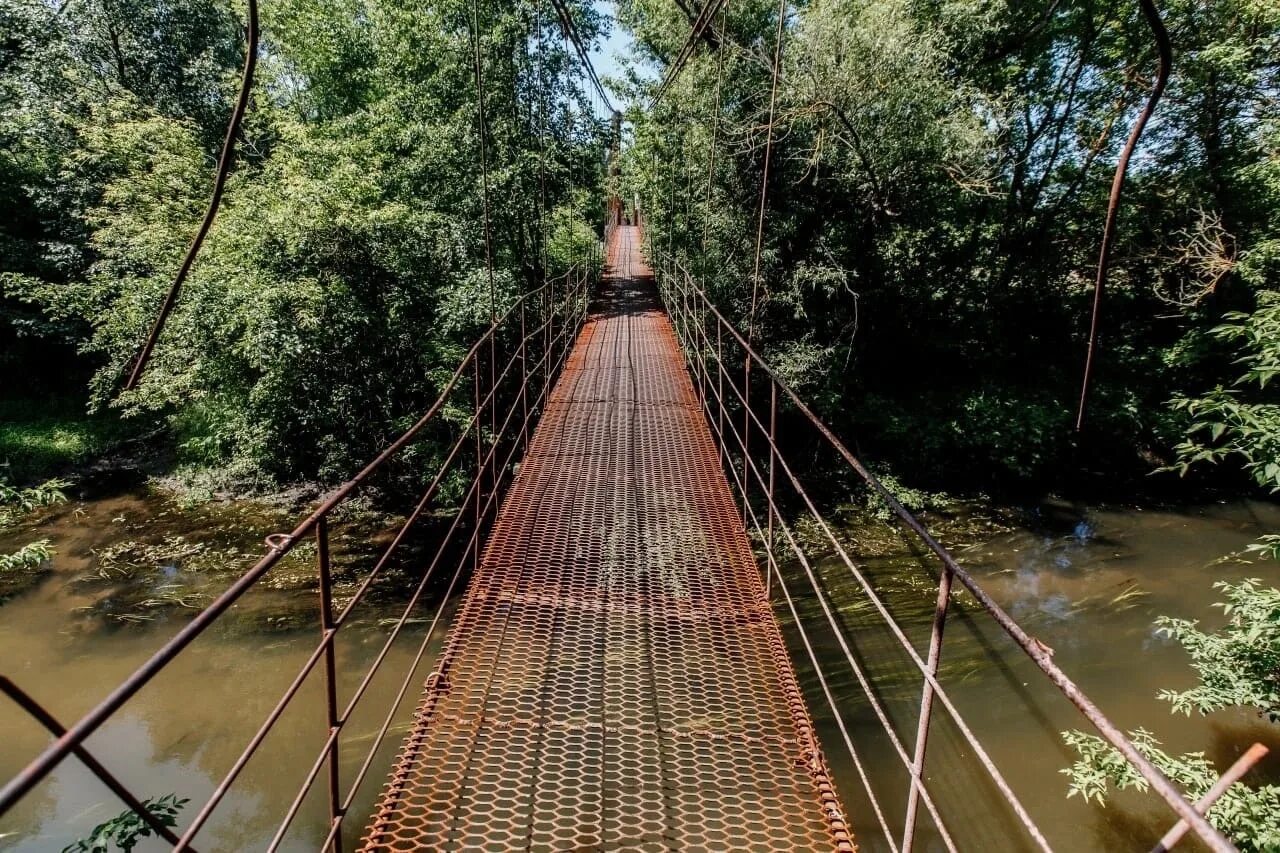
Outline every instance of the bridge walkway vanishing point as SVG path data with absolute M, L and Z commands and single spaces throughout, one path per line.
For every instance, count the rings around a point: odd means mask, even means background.
M 675 336 L 640 254 L 638 227 L 617 228 L 600 294 L 560 377 L 498 517 L 372 819 L 365 850 L 556 849 L 812 850 L 853 848 L 784 644 Z

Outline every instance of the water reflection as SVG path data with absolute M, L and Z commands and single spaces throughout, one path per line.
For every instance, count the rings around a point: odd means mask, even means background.
M 1207 718 L 1176 716 L 1155 696 L 1161 688 L 1184 688 L 1195 680 L 1182 649 L 1153 630 L 1156 615 L 1169 614 L 1221 623 L 1211 582 L 1266 574 L 1272 567 L 1222 560 L 1260 535 L 1280 529 L 1280 509 L 1271 504 L 1241 503 L 1162 510 L 1049 505 L 1032 514 L 1026 526 L 965 548 L 958 556 L 989 592 L 1034 636 L 1053 650 L 1055 660 L 1121 728 L 1149 727 L 1174 752 L 1205 750 L 1223 769 L 1254 741 L 1275 742 L 1278 731 L 1248 711 L 1224 711 Z M 1147 849 L 1173 823 L 1165 808 L 1148 797 L 1127 792 L 1103 809 L 1066 797 L 1067 781 L 1059 772 L 1075 758 L 1058 733 L 1089 724 L 967 595 L 958 595 L 948 623 L 940 676 L 951 697 L 1054 848 L 1076 850 Z M 939 707 L 929 742 L 928 785 L 956 841 L 963 850 L 1027 850 L 1033 847 L 963 739 Z M 820 572 L 852 646 L 908 753 L 913 743 L 921 682 L 918 671 L 883 624 L 842 562 L 827 559 Z M 896 750 L 881 728 L 834 638 L 815 632 L 824 671 L 833 674 L 841 713 L 855 729 L 855 743 L 895 836 L 901 835 L 907 778 Z M 936 569 L 908 539 L 894 549 L 864 563 L 870 580 L 923 657 L 936 593 Z M 864 851 L 889 849 L 820 692 L 810 691 L 810 701 Z M 802 601 L 806 626 L 818 625 L 822 618 L 814 600 Z M 936 833 L 926 826 L 920 849 L 943 849 Z M 1259 775 L 1280 778 L 1280 764 L 1273 756 Z M 855 544 L 863 531 L 851 530 Z
M 1045 506 L 1023 528 L 967 544 L 957 553 L 993 596 L 1054 652 L 1057 661 L 1121 727 L 1148 726 L 1174 751 L 1204 750 L 1222 768 L 1256 739 L 1280 749 L 1278 730 L 1245 710 L 1191 718 L 1174 716 L 1155 696 L 1161 688 L 1183 689 L 1194 680 L 1181 648 L 1152 631 L 1155 615 L 1166 613 L 1215 621 L 1213 580 L 1275 574 L 1272 566 L 1220 561 L 1263 533 L 1280 530 L 1280 510 L 1272 504 L 1242 504 L 1164 510 Z M 91 740 L 90 746 L 130 787 L 146 797 L 175 792 L 201 803 L 213 789 L 312 647 L 314 625 L 293 624 L 267 632 L 258 616 L 285 598 L 314 605 L 291 588 L 256 592 L 227 629 L 207 636 Z M 1137 794 L 1124 794 L 1103 810 L 1066 797 L 1066 779 L 1057 772 L 1073 760 L 1058 732 L 1086 725 L 1076 711 L 969 599 L 959 595 L 947 631 L 941 678 L 956 704 L 1055 847 L 1062 850 L 1145 850 L 1172 822 L 1162 807 Z M 70 508 L 39 530 L 59 551 L 51 572 L 38 584 L 0 606 L 0 667 L 66 721 L 77 719 L 171 635 L 175 621 L 114 626 L 100 607 L 87 617 L 76 609 L 96 604 L 103 590 L 72 581 L 95 567 L 95 551 L 138 533 L 130 520 L 172 512 L 146 495 L 134 494 Z M 314 683 L 200 837 L 200 850 L 251 850 L 264 848 L 308 769 L 325 731 Z M 931 736 L 927 782 L 962 850 L 1030 850 L 1023 833 L 952 724 L 939 715 Z M 920 677 L 840 562 L 826 559 L 818 566 L 855 655 L 909 752 L 919 697 Z M 75 762 L 67 762 L 0 824 L 0 848 L 31 852 L 59 850 L 122 807 Z M 907 775 L 832 635 L 812 636 L 834 693 L 895 835 L 901 832 Z M 925 648 L 935 592 L 934 568 L 908 539 L 866 562 L 867 575 L 919 650 Z M 888 850 L 820 692 L 810 691 L 810 701 L 863 851 Z M 9 706 L 0 706 L 0 776 L 10 777 L 48 742 L 43 732 Z M 349 780 L 399 683 L 376 681 L 343 749 L 344 782 Z M 377 652 L 387 628 L 372 619 L 363 629 L 343 636 L 338 655 L 347 698 L 363 665 Z M 315 850 L 326 817 L 322 793 L 308 801 L 284 850 Z M 387 671 L 403 673 L 421 636 L 421 627 L 393 651 Z M 275 520 L 263 519 L 239 542 L 219 542 L 219 548 L 255 549 Z M 412 688 L 382 757 L 395 752 L 417 692 Z M 917 850 L 943 849 L 924 816 Z M 799 602 L 806 625 L 818 625 L 822 615 L 811 597 Z M 183 580 L 184 565 L 180 560 L 163 563 L 162 582 Z M 354 813 L 366 814 L 381 778 L 377 772 Z M 19 531 L 0 536 L 0 550 L 32 535 Z M 813 672 L 797 657 L 802 679 L 812 688 Z M 1260 775 L 1280 779 L 1274 756 Z M 867 532 L 882 540 L 884 531 L 850 531 L 854 542 Z M 399 598 L 389 591 L 379 599 L 391 607 Z
M 88 740 L 88 748 L 135 793 L 144 798 L 174 793 L 193 802 L 179 818 L 183 826 L 214 790 L 310 654 L 319 636 L 315 593 L 303 582 L 298 589 L 255 589 Z M 202 572 L 190 579 L 182 559 L 158 563 L 155 573 L 115 584 L 81 580 L 98 569 L 102 552 L 132 540 L 159 542 L 176 531 L 200 543 L 199 525 L 157 495 L 131 493 L 63 508 L 45 518 L 37 530 L 6 531 L 0 537 L 0 550 L 34 534 L 51 539 L 58 555 L 37 582 L 0 605 L 0 668 L 61 720 L 73 723 L 167 640 L 190 611 L 172 607 L 143 622 L 118 621 L 108 603 L 139 584 L 184 583 L 184 589 L 225 583 L 225 579 Z M 266 848 L 328 733 L 317 671 L 196 840 L 197 850 L 250 850 Z M 0 822 L 0 849 L 37 853 L 60 850 L 124 809 L 122 804 L 75 760 L 67 760 Z M 405 630 L 347 727 L 340 760 L 344 791 L 364 758 L 423 636 L 422 619 Z M 377 606 L 339 635 L 340 704 L 348 700 L 391 629 L 385 621 L 405 599 L 399 587 L 376 588 Z M 0 701 L 0 778 L 7 780 L 48 744 L 47 733 L 9 703 Z M 358 837 L 389 762 L 399 745 L 435 651 L 434 645 L 420 666 L 354 810 L 348 835 Z M 281 850 L 315 850 L 327 830 L 327 804 L 321 784 L 299 814 Z M 238 540 L 228 539 L 216 523 L 218 555 L 253 552 L 277 519 L 245 516 L 242 509 L 226 509 L 248 519 Z M 168 518 L 166 529 L 142 526 L 141 519 Z M 153 840 L 138 851 L 164 847 Z

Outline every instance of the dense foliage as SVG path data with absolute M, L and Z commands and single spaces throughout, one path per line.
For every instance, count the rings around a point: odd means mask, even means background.
M 1280 827 L 1274 818 L 1280 811 L 1280 785 L 1251 786 L 1238 783 L 1226 791 L 1207 812 L 1210 822 L 1227 836 L 1243 851 L 1273 851 L 1280 848 Z M 1147 790 L 1148 784 L 1121 755 L 1100 738 L 1080 732 L 1067 732 L 1064 736 L 1068 744 L 1078 752 L 1080 757 L 1066 772 L 1071 778 L 1070 795 L 1105 803 L 1109 788 Z M 1163 749 L 1160 741 L 1143 728 L 1129 733 L 1136 748 L 1167 776 L 1179 784 L 1193 802 L 1202 796 L 1218 781 L 1220 770 L 1201 752 L 1173 755 Z
M 1168 616 L 1157 618 L 1157 632 L 1178 642 L 1187 653 L 1199 682 L 1187 690 L 1162 690 L 1159 695 L 1175 712 L 1208 714 L 1230 708 L 1248 708 L 1272 723 L 1280 721 L 1280 591 L 1254 578 L 1236 583 L 1220 582 L 1213 585 L 1226 597 L 1219 605 L 1227 621 L 1215 630 L 1204 630 L 1198 621 Z M 1218 387 L 1202 398 L 1182 398 L 1176 403 L 1193 416 L 1188 438 L 1176 448 L 1184 474 L 1192 465 L 1226 463 L 1239 466 L 1264 488 L 1280 489 L 1276 459 L 1276 406 Z M 1245 851 L 1280 850 L 1280 786 L 1236 784 L 1230 787 L 1208 812 L 1210 821 Z M 1255 314 L 1234 314 L 1212 333 L 1240 345 L 1238 362 L 1246 371 L 1236 382 L 1246 394 L 1266 390 L 1280 354 L 1280 337 L 1264 331 L 1277 325 L 1275 293 L 1262 292 Z M 1146 782 L 1122 756 L 1099 737 L 1072 730 L 1063 736 L 1079 757 L 1065 772 L 1071 779 L 1069 794 L 1105 802 L 1110 787 L 1146 790 Z M 1129 733 L 1136 747 L 1195 801 L 1216 783 L 1220 771 L 1200 752 L 1172 755 L 1145 728 Z M 1268 533 L 1247 548 L 1244 555 L 1280 560 L 1280 535 Z
M 1157 620 L 1161 632 L 1181 644 L 1187 652 L 1199 678 L 1199 685 L 1184 691 L 1163 691 L 1160 697 L 1170 702 L 1175 710 L 1189 715 L 1194 710 L 1203 714 L 1234 706 L 1254 707 L 1271 722 L 1280 722 L 1280 590 L 1264 587 L 1259 579 L 1248 579 L 1238 584 L 1216 583 L 1227 599 L 1220 606 L 1229 621 L 1216 632 L 1203 632 L 1196 621 L 1166 617 Z
M 202 214 L 243 57 L 242 5 L 224 0 L 80 0 L 57 9 L 37 0 L 3 0 L 0 27 L 7 35 L 0 56 L 0 343 L 5 369 L 37 393 L 55 387 L 70 365 L 91 368 L 92 403 L 137 417 L 164 419 L 175 429 L 187 460 L 231 471 L 245 480 L 343 477 L 420 412 L 489 314 L 475 36 L 479 34 L 496 287 L 499 304 L 566 263 L 604 216 L 598 187 L 607 124 L 595 116 L 551 9 L 546 3 L 451 0 L 422 4 L 356 0 L 334 3 L 299 0 L 263 4 L 263 39 L 253 97 L 225 201 L 139 389 L 121 394 L 123 372 L 135 354 Z M 590 38 L 600 22 L 580 3 L 578 28 Z
M 1107 0 L 1068 4 L 945 0 L 824 0 L 788 5 L 773 127 L 768 124 L 777 4 L 751 0 L 728 5 L 662 101 L 646 110 L 655 83 L 639 71 L 618 83 L 633 97 L 629 152 L 617 190 L 646 214 L 653 246 L 685 257 L 722 305 L 744 320 L 755 289 L 761 298 L 754 333 L 769 356 L 837 427 L 922 487 L 1049 481 L 1078 469 L 1115 472 L 1232 454 L 1252 442 L 1262 484 L 1277 477 L 1275 355 L 1252 364 L 1253 381 L 1235 386 L 1234 350 L 1246 340 L 1274 339 L 1280 310 L 1279 8 L 1269 0 L 1159 3 L 1174 44 L 1173 78 L 1129 173 L 1104 309 L 1101 366 L 1083 437 L 1072 430 L 1099 237 L 1116 155 L 1154 74 L 1155 48 L 1136 3 Z M 294 0 L 265 4 L 258 78 L 225 204 L 141 389 L 121 395 L 121 381 L 202 212 L 243 55 L 242 6 L 235 0 L 86 0 L 54 7 L 38 0 L 2 0 L 0 21 L 0 362 L 9 395 L 91 387 L 94 406 L 169 423 L 190 461 L 283 480 L 344 473 L 433 396 L 434 380 L 487 312 L 474 35 L 480 33 L 497 284 L 504 299 L 580 248 L 600 214 L 601 147 L 606 131 L 580 86 L 581 73 L 547 2 Z M 665 68 L 689 33 L 690 18 L 670 0 L 625 0 L 616 7 L 642 58 Z M 773 138 L 758 289 L 753 276 L 765 143 Z M 587 41 L 604 28 L 598 10 L 582 0 L 571 6 Z
M 1225 453 L 1258 423 L 1271 438 L 1263 470 L 1276 470 L 1275 388 L 1230 389 L 1232 332 L 1212 332 L 1226 318 L 1243 335 L 1269 335 L 1280 283 L 1280 115 L 1274 95 L 1280 83 L 1280 7 L 1268 0 L 1158 3 L 1174 43 L 1173 78 L 1129 172 L 1104 308 L 1101 367 L 1082 439 L 1072 432 L 1100 232 L 1117 153 L 1155 73 L 1155 49 L 1137 3 L 1106 0 L 1067 4 L 900 0 L 818 0 L 789 7 L 773 127 L 756 335 L 771 357 L 844 433 L 857 438 L 914 480 L 974 483 L 1047 478 L 1078 469 L 1148 471 L 1154 458 L 1169 461 L 1188 421 L 1218 410 L 1215 421 L 1246 427 L 1229 438 L 1210 426 L 1203 445 Z M 635 143 L 625 176 L 627 192 L 647 210 L 654 245 L 686 257 L 720 302 L 743 318 L 749 313 L 778 3 L 730 3 L 716 28 L 720 49 L 701 47 L 655 110 L 635 113 Z M 666 0 L 627 0 L 622 9 L 648 55 L 661 65 L 677 52 L 689 22 Z
M 1226 461 L 1241 464 L 1258 485 L 1273 492 L 1280 491 L 1280 402 L 1269 385 L 1280 371 L 1280 290 L 1263 290 L 1258 293 L 1258 306 L 1252 314 L 1233 312 L 1227 315 L 1228 322 L 1212 330 L 1211 334 L 1218 339 L 1239 345 L 1241 354 L 1237 360 L 1246 370 L 1230 387 L 1216 386 L 1200 397 L 1179 397 L 1174 404 L 1193 419 L 1188 438 L 1176 447 L 1180 470 L 1184 473 L 1197 463 L 1215 464 Z
M 1162 690 L 1160 697 L 1171 703 L 1173 711 L 1190 714 L 1194 710 L 1205 714 L 1231 707 L 1251 708 L 1273 723 L 1280 719 L 1280 592 L 1251 579 L 1238 584 L 1216 583 L 1227 599 L 1220 605 L 1228 622 L 1214 631 L 1203 631 L 1196 621 L 1163 617 L 1157 623 L 1161 632 L 1183 645 L 1198 676 L 1199 684 L 1185 691 Z M 1207 814 L 1211 822 L 1245 851 L 1268 851 L 1280 848 L 1280 786 L 1238 783 L 1229 788 Z M 1147 783 L 1121 755 L 1101 738 L 1077 730 L 1064 733 L 1065 742 L 1078 753 L 1077 761 L 1063 771 L 1070 779 L 1069 795 L 1105 803 L 1111 788 L 1147 790 Z M 1216 783 L 1221 771 L 1201 752 L 1174 755 L 1163 749 L 1159 740 L 1145 728 L 1129 733 L 1134 744 L 1151 762 L 1183 789 L 1192 801 L 1199 799 Z

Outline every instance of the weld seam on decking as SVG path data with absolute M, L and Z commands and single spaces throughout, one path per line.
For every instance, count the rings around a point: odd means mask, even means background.
M 612 270 L 554 388 L 450 629 L 437 671 L 428 683 L 366 837 L 365 850 L 558 849 L 818 850 L 852 848 L 845 823 L 735 504 L 668 318 L 659 307 L 634 229 L 620 228 L 608 255 Z

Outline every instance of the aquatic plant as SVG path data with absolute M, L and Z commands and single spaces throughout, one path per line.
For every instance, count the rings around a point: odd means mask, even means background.
M 1202 631 L 1198 621 L 1161 616 L 1157 621 L 1159 632 L 1179 642 L 1188 653 L 1201 682 L 1187 691 L 1161 690 L 1159 697 L 1171 703 L 1174 713 L 1208 713 L 1230 707 L 1251 707 L 1273 722 L 1280 721 L 1280 590 L 1264 587 L 1259 579 L 1248 579 L 1236 584 L 1220 582 L 1213 585 L 1227 598 L 1218 604 L 1228 621 L 1215 631 Z M 1244 850 L 1280 850 L 1280 825 L 1274 818 L 1280 811 L 1280 785 L 1252 787 L 1238 783 L 1232 786 L 1208 813 L 1209 820 Z M 1079 753 L 1078 761 L 1062 771 L 1071 779 L 1068 795 L 1104 803 L 1110 786 L 1146 790 L 1147 783 L 1118 752 L 1100 738 L 1077 731 L 1063 732 L 1064 741 Z M 1137 748 L 1194 800 L 1202 796 L 1218 778 L 1218 771 L 1201 751 L 1170 756 L 1150 732 L 1141 728 L 1129 734 Z
M 1280 813 L 1280 786 L 1268 785 L 1253 787 L 1238 783 L 1229 788 L 1208 811 L 1207 816 L 1213 825 L 1231 838 L 1242 851 L 1272 851 L 1280 849 L 1280 826 L 1274 817 Z M 1063 733 L 1064 740 L 1081 756 L 1072 766 L 1061 771 L 1071 779 L 1069 794 L 1105 804 L 1109 787 L 1147 791 L 1148 783 L 1116 750 L 1100 738 L 1077 731 Z M 1161 748 L 1161 743 L 1146 729 L 1140 728 L 1128 733 L 1135 747 L 1167 776 L 1182 787 L 1193 802 L 1204 795 L 1218 779 L 1219 772 L 1201 751 L 1172 756 Z
M 27 488 L 18 488 L 0 480 L 0 528 L 14 523 L 21 517 L 41 507 L 59 504 L 67 501 L 65 491 L 71 484 L 67 481 L 59 479 L 50 479 L 36 486 Z
M 17 551 L 10 554 L 0 554 L 0 572 L 12 572 L 35 569 L 52 557 L 54 553 L 49 544 L 49 540 L 45 539 L 27 544 Z
M 887 470 L 880 469 L 876 471 L 877 476 L 888 491 L 909 510 L 918 513 L 926 511 L 947 509 L 956 500 L 945 493 L 933 493 L 910 487 L 903 483 Z M 864 506 L 876 519 L 886 522 L 895 521 L 896 515 L 886 502 L 875 491 L 867 490 L 863 497 Z
M 1215 632 L 1200 631 L 1197 621 L 1162 616 L 1156 621 L 1161 633 L 1178 641 L 1190 655 L 1192 665 L 1200 676 L 1200 685 L 1185 691 L 1161 690 L 1160 697 L 1173 705 L 1175 711 L 1190 715 L 1193 709 L 1203 714 L 1233 706 L 1255 707 L 1272 722 L 1280 722 L 1280 590 L 1263 586 L 1259 579 L 1247 579 L 1237 584 L 1218 582 L 1213 585 L 1226 596 L 1226 601 L 1216 604 L 1228 618 L 1227 623 Z

